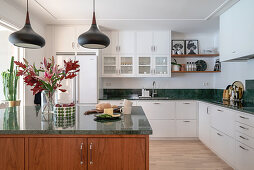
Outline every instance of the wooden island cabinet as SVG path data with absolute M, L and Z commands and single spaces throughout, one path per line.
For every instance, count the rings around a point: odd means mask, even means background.
M 1 169 L 10 170 L 149 170 L 149 137 L 145 135 L 56 135 L 27 135 L 18 137 L 10 136 L 1 136 L 0 141 L 0 147 L 1 151 L 0 158 L 0 163 Z
M 121 119 L 110 121 L 96 121 L 93 114 L 88 115 L 83 113 L 87 111 L 95 108 L 95 106 L 76 106 L 75 115 L 63 122 L 55 121 L 54 117 L 50 120 L 43 120 L 45 115 L 37 114 L 35 107 L 24 107 L 24 112 L 19 111 L 23 108 L 16 109 L 18 112 L 5 114 L 9 110 L 0 109 L 0 113 L 6 117 L 0 117 L 0 170 L 149 170 L 149 135 L 152 134 L 152 129 L 142 107 L 133 106 L 131 115 L 121 115 Z

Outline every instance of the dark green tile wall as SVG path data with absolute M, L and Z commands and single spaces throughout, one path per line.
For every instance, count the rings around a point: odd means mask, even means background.
M 157 94 L 156 97 L 168 97 L 172 99 L 205 99 L 218 98 L 222 98 L 222 96 L 223 90 L 209 89 L 156 89 Z M 105 89 L 103 90 L 104 94 L 104 98 L 109 98 L 107 99 L 114 98 L 126 98 L 136 96 L 141 96 L 142 90 L 140 89 Z M 151 93 L 152 89 L 147 89 L 150 91 L 150 95 Z

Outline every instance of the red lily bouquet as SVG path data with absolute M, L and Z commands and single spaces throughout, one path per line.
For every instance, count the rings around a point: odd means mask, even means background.
M 24 63 L 18 61 L 14 61 L 14 62 L 20 69 L 17 74 L 17 76 L 24 76 L 24 80 L 25 84 L 34 87 L 30 90 L 33 91 L 34 95 L 45 90 L 52 92 L 63 85 L 61 85 L 62 80 L 67 79 L 71 79 L 77 76 L 77 74 L 80 70 L 79 71 L 80 64 L 79 66 L 78 61 L 72 61 L 74 60 L 65 61 L 64 59 L 64 67 L 59 69 L 59 65 L 56 64 L 53 55 L 52 58 L 48 61 L 44 56 L 44 60 L 41 64 L 42 66 L 38 69 L 34 66 L 36 65 L 30 65 L 24 58 Z M 59 89 L 60 91 L 64 92 L 67 90 L 63 89 Z

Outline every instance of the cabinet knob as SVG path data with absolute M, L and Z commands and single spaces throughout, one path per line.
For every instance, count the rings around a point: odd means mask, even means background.
M 73 41 L 72 43 L 72 47 L 74 50 L 75 46 L 75 43 Z
M 245 140 L 249 140 L 249 139 L 242 136 L 238 136 L 241 138 Z

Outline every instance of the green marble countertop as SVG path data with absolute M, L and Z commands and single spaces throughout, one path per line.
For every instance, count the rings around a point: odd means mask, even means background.
M 101 123 L 101 122 L 94 121 L 94 114 L 88 115 L 84 115 L 85 112 L 92 109 L 95 109 L 95 106 L 76 106 L 76 112 L 74 117 L 69 124 L 63 126 L 58 124 L 53 120 L 47 120 L 47 116 L 42 115 L 39 107 L 30 106 L 28 107 L 17 107 L 2 109 L 0 109 L 0 134 L 58 134 L 64 134 L 95 135 L 131 135 L 133 134 L 138 135 L 148 135 L 152 134 L 152 129 L 142 108 L 137 106 L 132 108 L 132 115 L 122 115 L 120 120 L 112 122 Z
M 132 100 L 192 100 L 204 102 L 227 108 L 242 112 L 254 115 L 254 103 L 246 103 L 223 101 L 222 99 L 218 99 L 210 98 L 212 99 L 206 98 L 208 99 L 190 98 L 182 98 L 172 97 L 174 98 L 167 97 L 163 97 L 145 98 L 131 97 L 125 96 L 127 97 L 122 97 L 106 98 L 102 98 L 99 100 L 121 100 L 125 99 Z

